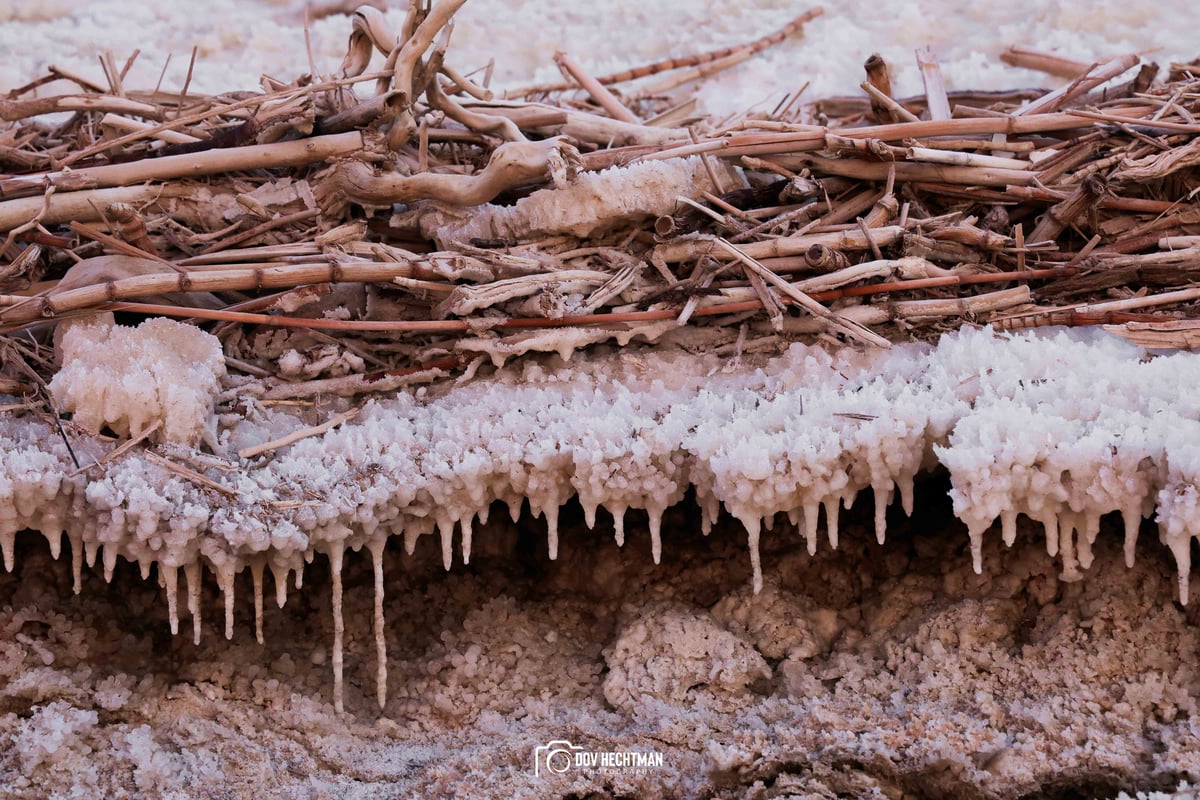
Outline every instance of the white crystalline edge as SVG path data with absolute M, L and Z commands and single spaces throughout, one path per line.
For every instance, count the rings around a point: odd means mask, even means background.
M 755 108 L 768 111 L 785 95 L 807 83 L 806 100 L 838 93 L 857 93 L 864 60 L 877 49 L 892 66 L 897 94 L 908 95 L 922 91 L 912 51 L 928 44 L 937 52 L 948 89 L 981 90 L 1059 84 L 1059 79 L 1007 67 L 997 57 L 1011 44 L 1049 51 L 1087 63 L 1118 53 L 1143 52 L 1162 64 L 1196 57 L 1194 32 L 1200 24 L 1200 6 L 1189 0 L 1135 3 L 1106 0 L 1083 4 L 1031 2 L 964 4 L 947 0 L 914 0 L 881 15 L 856 5 L 824 4 L 826 14 L 808 24 L 804 37 L 794 37 L 741 66 L 708 79 L 697 93 L 703 110 L 719 116 Z M 164 3 L 151 0 L 0 0 L 0 53 L 0 91 L 10 90 L 44 73 L 49 63 L 77 71 L 103 84 L 97 54 L 112 49 L 119 68 L 135 48 L 142 51 L 125 81 L 125 87 L 154 88 L 168 56 L 172 56 L 161 87 L 176 92 L 186 79 L 192 46 L 198 53 L 191 89 L 207 93 L 256 88 L 262 72 L 287 81 L 309 70 L 304 31 L 304 0 L 214 0 L 204 3 Z M 562 81 L 551 57 L 558 49 L 572 54 L 591 74 L 600 75 L 656 61 L 741 44 L 774 31 L 817 3 L 782 0 L 671 0 L 653 3 L 616 0 L 586 4 L 543 0 L 471 0 L 456 14 L 450 61 L 464 73 L 495 61 L 494 88 Z M 309 39 L 317 72 L 335 74 L 347 47 L 348 18 L 336 15 L 311 22 Z M 400 29 L 407 3 L 390 3 L 388 17 L 393 29 Z
M 950 471 L 955 512 L 968 525 L 977 570 L 983 533 L 1000 516 L 1004 538 L 1011 540 L 1018 511 L 1046 525 L 1048 552 L 1061 555 L 1064 579 L 1077 580 L 1088 566 L 1100 516 L 1117 510 L 1126 516 L 1129 559 L 1142 517 L 1156 511 L 1162 539 L 1178 560 L 1180 600 L 1187 601 L 1190 539 L 1200 536 L 1200 395 L 1191 390 L 1200 374 L 1200 355 L 1180 354 L 1150 358 L 1122 340 L 1065 332 L 1003 336 L 984 330 L 946 335 L 936 347 L 909 344 L 866 354 L 796 345 L 758 370 L 725 365 L 715 358 L 654 353 L 583 358 L 568 368 L 552 369 L 530 362 L 420 400 L 409 394 L 369 402 L 354 422 L 291 446 L 261 468 L 234 475 L 209 474 L 239 493 L 236 502 L 134 455 L 110 463 L 100 478 L 77 473 L 59 437 L 40 419 L 7 416 L 0 425 L 0 544 L 10 568 L 14 534 L 25 527 L 44 532 L 57 555 L 63 531 L 91 565 L 100 555 L 107 575 L 119 557 L 161 569 L 176 630 L 178 570 L 184 568 L 192 609 L 199 564 L 207 565 L 226 594 L 226 635 L 230 635 L 233 577 L 244 568 L 272 570 L 281 603 L 287 575 L 321 552 L 337 567 L 346 547 L 378 550 L 389 535 L 403 535 L 410 553 L 421 535 L 438 531 L 448 568 L 458 528 L 462 561 L 470 560 L 470 528 L 499 499 L 517 515 L 523 500 L 547 519 L 551 558 L 556 552 L 558 509 L 577 495 L 591 524 L 601 506 L 613 515 L 621 542 L 626 509 L 648 511 L 653 557 L 660 557 L 660 517 L 691 485 L 710 525 L 721 505 L 747 527 L 756 591 L 762 584 L 757 538 L 778 512 L 788 513 L 815 552 L 819 515 L 824 512 L 828 542 L 835 547 L 838 510 L 868 488 L 876 498 L 878 534 L 882 542 L 886 507 L 897 493 L 909 511 L 914 475 L 939 461 Z M 101 454 L 95 442 L 78 441 L 81 460 Z

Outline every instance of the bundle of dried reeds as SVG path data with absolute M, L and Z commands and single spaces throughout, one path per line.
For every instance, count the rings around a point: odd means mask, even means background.
M 223 341 L 231 368 L 266 381 L 271 398 L 372 392 L 531 352 L 569 352 L 601 342 L 669 338 L 686 345 L 764 350 L 803 336 L 832 337 L 879 347 L 980 322 L 1012 329 L 1047 324 L 1095 325 L 1149 346 L 1190 347 L 1200 336 L 1194 282 L 1200 274 L 1200 65 L 1173 65 L 1164 83 L 1133 54 L 1081 65 L 1014 47 L 1004 60 L 1072 78 L 1055 92 L 946 93 L 934 54 L 918 52 L 926 95 L 892 98 L 887 65 L 875 55 L 867 61 L 863 96 L 802 104 L 794 96 L 771 112 L 718 121 L 699 118 L 680 88 L 798 33 L 821 9 L 810 10 L 780 31 L 742 46 L 594 79 L 567 53 L 554 56 L 568 81 L 495 96 L 486 85 L 446 64 L 453 14 L 466 0 L 441 0 L 428 8 L 416 3 L 398 32 L 373 5 L 358 9 L 339 76 L 263 80 L 263 91 L 204 96 L 128 90 L 110 56 L 107 88 L 76 77 L 76 94 L 38 98 L 34 92 L 62 70 L 10 93 L 0 104 L 0 333 L 5 334 L 0 393 L 32 392 L 53 359 L 42 347 L 49 322 L 102 310 L 182 317 L 210 327 Z M 281 373 L 278 356 L 291 349 L 309 358 Z

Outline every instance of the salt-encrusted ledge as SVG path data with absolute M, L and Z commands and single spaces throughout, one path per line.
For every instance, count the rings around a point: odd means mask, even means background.
M 836 548 L 838 509 L 869 488 L 875 497 L 877 534 L 883 542 L 885 509 L 896 493 L 910 512 L 914 475 L 941 463 L 950 471 L 955 512 L 968 526 L 977 571 L 983 535 L 999 517 L 1005 541 L 1012 542 L 1018 512 L 1044 524 L 1048 552 L 1060 556 L 1063 579 L 1077 580 L 1088 567 L 1102 514 L 1122 512 L 1129 560 L 1142 518 L 1155 513 L 1162 539 L 1178 560 L 1180 601 L 1187 602 L 1191 539 L 1200 534 L 1196 481 L 1200 471 L 1200 355 L 1150 355 L 1116 338 L 1067 332 L 1009 336 L 983 330 L 946 335 L 937 346 L 904 345 L 883 353 L 828 352 L 799 344 L 759 367 L 713 357 L 654 352 L 579 357 L 569 368 L 526 363 L 468 383 L 370 401 L 353 421 L 260 460 L 226 459 L 167 444 L 158 448 L 171 458 L 135 450 L 100 467 L 79 471 L 54 427 L 38 415 L 0 415 L 0 544 L 11 569 L 15 532 L 28 528 L 44 532 L 56 557 L 64 531 L 71 542 L 78 590 L 82 563 L 100 561 L 109 576 L 118 556 L 140 564 L 144 576 L 157 563 L 176 631 L 178 571 L 185 573 L 195 636 L 200 635 L 199 577 L 204 566 L 215 574 L 226 600 L 226 634 L 231 635 L 234 577 L 251 568 L 260 638 L 264 568 L 270 569 L 281 606 L 290 572 L 299 586 L 305 563 L 324 553 L 333 567 L 335 697 L 341 697 L 341 560 L 345 549 L 366 547 L 375 561 L 379 701 L 386 695 L 381 556 L 388 536 L 403 536 L 410 554 L 421 535 L 438 532 L 446 566 L 453 569 L 456 533 L 461 560 L 469 562 L 473 527 L 499 499 L 517 515 L 524 501 L 547 520 L 550 557 L 556 557 L 558 508 L 577 495 L 591 525 L 600 506 L 612 514 L 620 543 L 627 509 L 646 509 L 655 560 L 659 557 L 661 515 L 693 486 L 708 526 L 723 507 L 746 526 L 756 589 L 762 584 L 758 545 L 761 529 L 784 511 L 816 552 L 822 508 L 827 543 Z M 290 411 L 251 405 L 251 411 L 219 431 L 219 445 L 231 452 L 306 425 Z M 83 464 L 101 459 L 114 445 L 87 437 L 72 440 Z

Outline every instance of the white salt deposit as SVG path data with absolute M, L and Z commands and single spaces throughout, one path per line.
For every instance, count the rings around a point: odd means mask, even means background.
M 699 158 L 644 162 L 580 175 L 571 185 L 561 189 L 537 191 L 509 206 L 487 204 L 468 208 L 437 207 L 421 212 L 421 226 L 424 234 L 445 247 L 450 242 L 469 242 L 472 238 L 522 240 L 538 235 L 569 234 L 583 239 L 609 231 L 619 226 L 672 213 L 678 208 L 678 196 L 692 198 L 704 191 L 715 191 Z M 725 191 L 740 187 L 734 174 L 718 161 Z
M 762 587 L 760 537 L 782 511 L 801 529 L 810 553 L 817 552 L 821 514 L 829 547 L 838 547 L 838 513 L 866 489 L 875 499 L 877 539 L 886 539 L 885 511 L 896 495 L 910 513 L 914 477 L 937 462 L 950 470 L 955 511 L 968 524 L 975 571 L 982 571 L 982 538 L 999 517 L 1004 542 L 1012 544 L 1019 512 L 1042 524 L 1048 553 L 1059 558 L 1063 580 L 1079 580 L 1090 566 L 1102 515 L 1124 514 L 1127 557 L 1131 560 L 1141 518 L 1155 513 L 1163 540 L 1177 559 L 1179 599 L 1189 600 L 1190 542 L 1198 533 L 1196 436 L 1179 435 L 1194 428 L 1200 402 L 1187 395 L 1200 370 L 1200 357 L 1188 353 L 1150 358 L 1120 339 L 1056 333 L 1012 336 L 964 330 L 931 347 L 911 345 L 863 354 L 798 345 L 754 370 L 691 356 L 649 353 L 637 358 L 584 357 L 571 367 L 550 368 L 531 362 L 420 400 L 407 394 L 368 402 L 358 418 L 319 437 L 303 439 L 256 470 L 194 466 L 213 484 L 198 484 L 134 453 L 107 465 L 99 477 L 78 472 L 46 423 L 31 418 L 11 419 L 0 430 L 0 541 L 10 564 L 13 536 L 21 528 L 40 530 L 55 544 L 65 528 L 90 565 L 100 553 L 108 576 L 118 558 L 163 568 L 174 630 L 178 567 L 187 575 L 191 610 L 199 565 L 211 569 L 226 597 L 226 636 L 232 635 L 234 578 L 247 567 L 271 570 L 278 588 L 317 553 L 327 554 L 334 569 L 336 635 L 333 668 L 341 701 L 340 564 L 345 548 L 380 548 L 387 536 L 402 536 L 411 554 L 420 535 L 438 532 L 445 568 L 453 568 L 456 531 L 462 562 L 470 561 L 473 525 L 499 500 L 516 513 L 524 499 L 547 522 L 550 558 L 556 557 L 558 509 L 577 495 L 591 524 L 599 507 L 612 514 L 619 543 L 628 509 L 648 511 L 653 560 L 661 558 L 661 517 L 691 486 L 710 526 L 722 507 L 746 526 L 755 592 Z M 302 427 L 288 410 L 263 409 L 252 423 L 227 416 L 221 443 L 244 441 L 243 424 L 257 431 Z M 99 408 L 121 407 L 122 414 L 102 414 L 75 399 L 74 409 L 86 419 L 127 418 L 127 404 L 93 388 Z M 68 331 L 69 343 L 101 341 L 114 333 L 110 323 L 97 322 L 103 337 Z M 84 369 L 69 346 L 66 371 Z M 101 444 L 83 442 L 84 457 L 95 457 Z
M 64 324 L 57 346 L 63 365 L 48 386 L 60 411 L 73 413 L 73 420 L 93 436 L 106 426 L 122 437 L 138 436 L 154 423 L 161 423 L 161 441 L 196 446 L 202 439 L 215 444 L 213 400 L 226 369 L 220 341 L 216 337 L 196 327 L 165 318 L 150 319 L 133 328 L 116 325 L 109 312 Z

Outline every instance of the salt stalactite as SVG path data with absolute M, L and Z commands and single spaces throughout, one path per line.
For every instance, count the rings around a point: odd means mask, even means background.
M 835 550 L 838 548 L 839 534 L 839 505 L 840 499 L 836 496 L 831 496 L 826 498 L 822 502 L 826 516 L 827 536 L 831 548 Z
M 250 564 L 253 586 L 255 621 L 255 633 L 257 644 L 264 645 L 263 624 L 263 578 L 264 562 L 262 558 L 255 558 Z
M 1140 507 L 1136 505 L 1122 510 L 1122 514 L 1124 526 L 1124 555 L 1127 568 L 1133 568 L 1135 561 L 1136 548 L 1142 517 Z
M 14 567 L 14 553 L 16 529 L 12 529 L 5 527 L 0 532 L 0 551 L 2 551 L 5 570 L 11 573 Z
M 875 512 L 874 520 L 876 537 L 878 544 L 883 545 L 886 540 L 886 512 L 891 500 L 892 492 L 891 488 L 875 485 L 873 489 Z
M 72 555 L 73 593 L 77 595 L 81 594 L 82 584 L 83 550 L 82 534 L 76 530 L 72 530 L 68 532 Z
M 447 572 L 451 569 L 453 561 L 453 539 L 454 521 L 447 519 L 439 519 L 437 525 L 440 537 L 442 558 L 444 567 Z
M 625 516 L 627 509 L 623 506 L 610 506 L 610 512 L 613 517 L 615 543 L 619 547 L 623 547 L 625 539 Z
M 105 583 L 111 583 L 118 555 L 117 547 L 113 543 L 103 548 L 102 552 L 103 572 Z
M 335 709 L 339 712 L 343 712 L 343 639 L 344 635 L 342 574 L 343 548 L 338 545 L 332 545 L 328 551 L 332 581 L 332 611 L 334 623 L 334 637 L 332 655 L 332 666 L 334 678 L 334 695 Z
M 272 561 L 270 565 L 275 587 L 277 606 L 282 609 L 285 606 L 287 597 L 287 578 L 290 570 L 285 566 L 280 566 Z
M 202 566 L 198 560 L 189 562 L 184 567 L 188 593 L 188 610 L 192 618 L 193 628 L 193 640 L 195 645 L 199 646 L 201 638 L 202 622 L 200 599 L 202 571 Z
M 663 511 L 659 509 L 647 509 L 649 520 L 649 529 L 651 540 L 652 559 L 654 564 L 659 564 L 661 560 L 662 547 L 661 532 L 661 527 Z
M 761 526 L 761 518 L 751 515 L 740 520 L 747 531 L 748 539 L 748 546 L 751 560 L 752 570 L 753 589 L 756 594 L 762 590 L 763 582 L 759 545 Z
M 807 546 L 807 551 L 810 556 L 815 555 L 817 550 L 818 538 L 819 510 L 820 505 L 816 502 L 809 502 L 804 505 L 803 509 L 805 538 Z
M 178 567 L 159 562 L 159 573 L 162 579 L 163 586 L 167 596 L 170 629 L 173 636 L 178 634 Z
M 557 503 L 543 509 L 543 513 L 547 524 L 547 536 L 548 556 L 550 560 L 556 560 L 558 555 L 559 541 L 559 508 Z
M 381 710 L 385 707 L 387 694 L 387 657 L 384 610 L 384 584 L 383 557 L 386 541 L 382 536 L 371 540 L 368 547 L 372 560 L 374 579 L 374 628 L 377 662 L 377 701 Z M 465 554 L 464 563 L 468 560 Z
M 829 353 L 799 345 L 757 369 L 724 369 L 712 359 L 641 353 L 634 359 L 581 357 L 570 369 L 532 361 L 422 399 L 405 393 L 369 401 L 356 421 L 291 445 L 237 485 L 237 500 L 211 492 L 144 460 L 136 450 L 92 473 L 78 473 L 47 422 L 30 416 L 0 416 L 0 546 L 11 567 L 14 531 L 41 530 L 56 551 L 65 527 L 71 548 L 74 591 L 81 591 L 83 562 L 112 574 L 117 558 L 159 568 L 174 633 L 178 628 L 179 569 L 183 569 L 195 643 L 200 643 L 203 562 L 213 568 L 225 602 L 227 636 L 232 629 L 236 566 L 250 565 L 254 582 L 255 638 L 262 641 L 262 570 L 270 565 L 279 605 L 285 604 L 290 571 L 298 591 L 316 550 L 329 553 L 335 589 L 334 694 L 342 702 L 342 558 L 359 525 L 374 550 L 379 698 L 386 699 L 382 556 L 387 536 L 402 535 L 409 555 L 424 534 L 440 534 L 443 559 L 452 567 L 454 526 L 461 527 L 463 564 L 469 562 L 475 523 L 499 499 L 517 520 L 527 499 L 532 515 L 545 517 L 549 552 L 556 558 L 559 509 L 574 493 L 592 525 L 600 506 L 612 513 L 616 544 L 623 544 L 627 509 L 647 510 L 653 557 L 661 559 L 661 515 L 692 487 L 706 535 L 722 510 L 745 522 L 756 590 L 761 583 L 760 534 L 780 510 L 787 513 L 814 555 L 824 534 L 836 549 L 840 510 L 869 488 L 874 493 L 876 535 L 884 536 L 887 509 L 898 491 L 904 511 L 911 513 L 914 475 L 941 463 L 950 473 L 955 511 L 968 526 L 973 567 L 982 570 L 983 540 L 997 521 L 1005 545 L 1016 541 L 1020 513 L 1044 527 L 1047 551 L 1070 580 L 1085 575 L 1103 514 L 1123 513 L 1126 563 L 1133 563 L 1141 520 L 1157 512 L 1161 538 L 1178 560 L 1180 600 L 1188 600 L 1192 542 L 1200 533 L 1200 396 L 1192 391 L 1200 365 L 1196 354 L 1148 359 L 1124 343 L 1084 342 L 1062 335 L 1000 338 L 986 331 L 962 331 L 931 347 L 900 346 L 885 354 Z M 221 434 L 230 440 L 296 424 L 284 410 L 264 410 L 248 432 L 233 421 Z M 299 484 L 323 500 L 258 516 Z M 101 451 L 100 443 L 80 439 L 89 458 Z
M 226 640 L 231 640 L 233 635 L 234 611 L 234 602 L 236 575 L 233 565 L 225 564 L 215 569 L 219 590 L 223 593 L 224 605 L 224 632 Z
M 461 552 L 464 565 L 469 565 L 472 546 L 473 528 L 473 523 L 474 515 L 467 514 L 460 522 L 462 542 L 461 543 Z
M 43 532 L 48 543 L 52 559 L 57 561 L 61 554 L 62 539 L 64 532 L 56 526 Z

